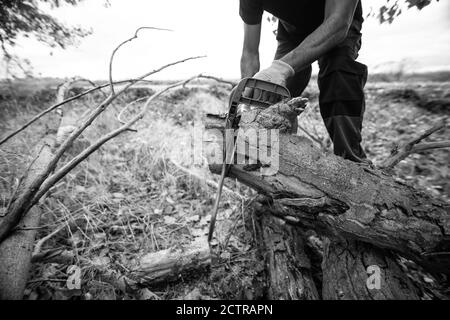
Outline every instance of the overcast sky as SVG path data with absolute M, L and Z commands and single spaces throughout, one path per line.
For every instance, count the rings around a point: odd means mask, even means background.
M 52 11 L 56 17 L 67 24 L 84 26 L 93 30 L 93 34 L 83 40 L 79 46 L 65 50 L 52 50 L 32 40 L 20 40 L 19 54 L 31 60 L 36 75 L 58 77 L 82 76 L 92 79 L 107 79 L 108 62 L 111 52 L 116 45 L 133 34 L 135 29 L 141 26 L 149 26 L 172 29 L 176 32 L 142 31 L 139 38 L 119 51 L 115 64 L 115 79 L 134 77 L 163 64 L 182 58 L 197 55 L 207 55 L 207 58 L 196 62 L 189 62 L 159 75 L 158 78 L 181 78 L 202 72 L 213 75 L 228 78 L 239 78 L 239 62 L 242 45 L 242 22 L 238 14 L 239 0 L 110 0 L 111 7 L 105 8 L 103 0 L 89 0 L 76 7 L 62 8 Z M 411 71 L 450 70 L 450 0 L 441 0 L 419 12 L 415 9 L 408 10 L 391 25 L 379 25 L 375 19 L 367 19 L 363 28 L 363 47 L 358 61 L 368 64 L 372 71 L 384 71 L 397 68 L 401 61 L 405 61 Z M 267 66 L 273 57 L 276 45 L 271 25 L 265 20 L 263 27 L 263 35 L 260 49 L 262 67 Z M 371 6 L 380 0 L 363 0 L 365 13 L 369 12 Z

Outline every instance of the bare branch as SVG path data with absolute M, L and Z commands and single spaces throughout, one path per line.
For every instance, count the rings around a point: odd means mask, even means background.
M 238 84 L 235 82 L 229 81 L 224 79 L 212 76 L 200 74 L 199 78 L 209 79 L 217 81 L 217 82 L 227 84 L 231 86 L 232 88 L 236 86 Z
M 450 140 L 446 140 L 448 141 L 435 142 L 427 143 L 422 143 L 418 145 L 417 145 L 413 148 L 412 153 L 418 153 L 422 152 L 436 149 L 449 148 L 450 146 Z
M 164 93 L 176 87 L 182 86 L 191 81 L 199 77 L 195 76 L 186 80 L 173 84 L 161 90 L 149 98 L 140 113 L 135 116 L 127 123 L 121 127 L 109 133 L 102 137 L 61 168 L 44 182 L 39 190 L 30 202 L 28 206 L 25 210 L 28 210 L 39 201 L 42 196 L 56 183 L 80 163 L 88 157 L 104 144 L 124 132 L 130 129 L 130 127 L 143 118 L 146 113 L 151 102 L 153 101 Z
M 435 125 L 418 136 L 412 139 L 401 147 L 397 146 L 394 148 L 389 158 L 383 161 L 379 166 L 380 168 L 385 169 L 391 169 L 395 167 L 398 163 L 409 156 L 409 155 L 427 150 L 440 148 L 444 148 L 448 147 L 448 141 L 441 142 L 435 143 L 426 143 L 418 145 L 422 140 L 428 137 L 432 134 L 446 127 L 446 120 L 442 120 Z
M 28 166 L 25 171 L 20 178 L 12 194 L 6 207 L 6 211 L 5 215 L 0 215 L 1 218 L 5 217 L 6 215 L 9 211 L 13 202 L 17 195 L 23 182 L 33 168 L 36 162 L 42 153 L 43 150 L 45 146 L 45 144 L 43 144 L 40 148 L 37 153 Z
M 308 137 L 315 142 L 323 149 L 324 149 L 324 146 L 321 140 L 317 138 L 311 134 L 305 129 L 301 126 L 299 125 L 298 127 L 301 131 L 307 135 L 307 137 Z
M 148 99 L 149 98 L 147 95 L 146 97 L 142 97 L 135 100 L 134 100 L 126 105 L 119 113 L 116 118 L 122 125 L 126 125 L 126 121 L 122 119 L 123 114 L 133 105 L 137 103 Z M 129 131 L 136 132 L 138 131 L 134 129 L 129 129 Z
M 110 59 L 109 70 L 109 83 L 112 95 L 113 94 L 115 94 L 113 79 L 113 74 L 112 76 L 113 70 L 113 62 L 115 55 L 119 49 L 127 43 L 133 41 L 133 40 L 138 38 L 138 35 L 139 31 L 144 30 L 148 30 L 169 31 L 174 31 L 172 30 L 167 29 L 152 27 L 139 27 L 135 32 L 134 36 L 124 41 L 117 46 L 113 51 Z
M 85 91 L 79 94 L 65 100 L 58 102 L 35 116 L 25 124 L 21 127 L 9 134 L 0 141 L 0 146 L 27 128 L 32 124 L 44 116 L 58 108 L 64 105 L 80 98 L 91 93 L 102 89 L 109 86 L 109 82 L 108 84 L 99 85 L 95 87 Z M 120 84 L 134 82 L 148 82 L 148 80 L 140 79 L 141 80 L 133 79 L 129 79 L 127 80 L 123 80 L 115 82 L 115 84 Z

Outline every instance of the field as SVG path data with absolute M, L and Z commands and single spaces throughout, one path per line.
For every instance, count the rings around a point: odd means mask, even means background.
M 192 163 L 186 153 L 190 148 L 193 125 L 201 123 L 203 113 L 226 112 L 230 86 L 212 81 L 200 81 L 172 91 L 155 102 L 143 120 L 134 127 L 138 132 L 128 132 L 111 141 L 90 157 L 53 188 L 50 195 L 40 204 L 43 212 L 36 253 L 45 253 L 45 259 L 36 260 L 26 291 L 26 299 L 261 299 L 260 293 L 253 290 L 253 283 L 264 268 L 255 257 L 253 233 L 247 221 L 249 205 L 257 193 L 233 181 L 227 181 L 218 221 L 213 263 L 211 271 L 194 274 L 176 281 L 139 289 L 133 293 L 121 289 L 111 276 L 105 276 L 106 271 L 113 271 L 116 276 L 128 276 L 143 255 L 165 249 L 185 245 L 200 237 L 206 237 L 218 179 L 209 173 L 206 163 Z M 396 143 L 401 143 L 450 115 L 450 79 L 445 75 L 431 77 L 412 77 L 395 81 L 388 77 L 373 77 L 366 86 L 367 101 L 363 139 L 364 146 L 370 159 L 376 163 L 386 158 Z M 48 79 L 2 83 L 0 91 L 0 137 L 4 136 L 53 103 L 58 80 Z M 441 149 L 414 155 L 400 163 L 394 171 L 398 179 L 446 200 L 450 201 L 450 149 Z M 4 212 L 16 184 L 32 159 L 33 147 L 45 133 L 48 119 L 45 117 L 0 147 L 0 213 Z M 102 115 L 69 153 L 76 154 L 100 136 L 119 126 L 116 115 L 129 103 L 148 95 L 163 84 L 159 83 L 131 90 Z M 318 111 L 318 88 L 312 80 L 304 95 L 310 100 L 307 112 L 301 116 L 299 134 L 310 136 L 328 152 L 331 146 Z M 443 283 L 413 267 L 409 272 L 419 289 L 423 299 L 442 297 L 450 293 Z M 105 97 L 99 92 L 63 107 L 64 112 L 76 118 L 100 102 Z M 81 267 L 81 290 L 70 290 L 66 284 L 71 264 Z M 448 140 L 450 133 L 447 127 L 425 141 Z M 142 102 L 131 105 L 123 115 L 127 119 L 142 106 Z M 74 96 L 80 88 L 74 88 L 69 94 Z M 53 254 L 60 258 L 49 259 Z

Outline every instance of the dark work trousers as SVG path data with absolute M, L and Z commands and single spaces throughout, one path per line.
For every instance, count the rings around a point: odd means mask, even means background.
M 356 61 L 361 44 L 361 23 L 353 22 L 347 37 L 342 43 L 319 58 L 319 69 L 318 82 L 320 93 L 319 100 L 320 110 L 324 123 L 334 145 L 334 154 L 356 162 L 366 162 L 366 156 L 361 146 L 361 136 L 363 117 L 365 106 L 364 88 L 367 78 L 367 66 Z M 279 59 L 294 49 L 303 41 L 304 37 L 294 37 L 290 36 L 280 22 L 277 36 L 278 44 L 275 59 Z M 287 82 L 287 87 L 294 97 L 300 96 L 310 81 L 312 68 L 309 66 L 296 74 Z

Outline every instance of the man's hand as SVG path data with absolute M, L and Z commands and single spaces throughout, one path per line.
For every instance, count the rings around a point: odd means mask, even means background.
M 288 64 L 279 60 L 275 60 L 270 67 L 263 70 L 254 75 L 253 78 L 270 82 L 278 85 L 285 86 L 288 79 L 294 75 L 295 73 L 294 69 Z M 253 97 L 251 98 L 267 101 L 271 103 L 277 103 L 277 95 L 272 95 L 266 92 L 264 96 L 260 97 L 261 92 L 257 89 L 254 90 L 250 88 L 247 88 L 244 93 L 244 97 Z

